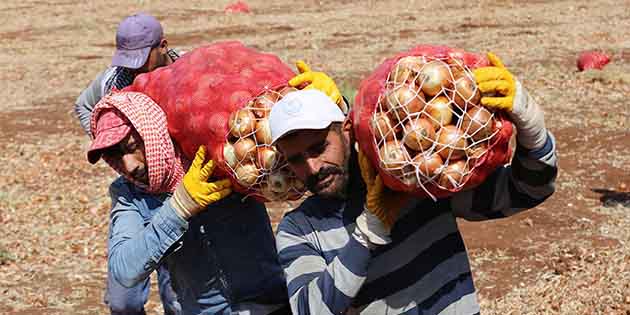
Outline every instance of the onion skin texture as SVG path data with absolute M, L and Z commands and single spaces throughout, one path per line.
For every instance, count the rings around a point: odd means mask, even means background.
M 278 195 L 283 195 L 287 193 L 290 187 L 290 178 L 286 172 L 279 171 L 281 172 L 275 172 L 271 174 L 267 177 L 267 185 L 271 191 Z
M 271 136 L 271 132 L 269 124 L 269 120 L 267 118 L 263 118 L 259 120 L 256 124 L 255 139 L 256 137 L 257 144 L 267 144 L 267 145 L 271 144 L 272 139 Z
M 422 57 L 412 56 L 407 56 L 400 59 L 390 74 L 390 80 L 397 84 L 409 83 L 413 83 L 417 74 L 420 70 L 423 64 L 425 63 Z
M 407 85 L 402 85 L 392 90 L 386 94 L 386 105 L 389 110 L 396 113 L 391 115 L 393 116 L 398 115 L 398 119 L 403 120 L 410 114 L 421 112 L 426 105 L 424 95 L 413 86 Z
M 438 137 L 438 143 L 437 147 L 438 149 L 438 153 L 445 161 L 448 160 L 450 155 L 450 161 L 457 160 L 465 157 L 466 139 L 463 133 L 454 126 L 450 125 L 442 127 Z
M 418 167 L 420 173 L 429 178 L 431 178 L 437 174 L 440 170 L 443 165 L 443 161 L 439 154 L 435 153 L 428 155 L 423 153 L 419 153 L 414 157 L 413 161 Z
M 395 141 L 388 141 L 383 144 L 379 151 L 380 162 L 383 168 L 396 172 L 400 172 L 402 170 L 393 170 L 395 169 L 403 167 L 409 158 L 409 154 L 402 144 Z
M 256 123 L 254 114 L 248 109 L 241 109 L 236 111 L 235 111 L 230 115 L 228 123 L 229 125 L 231 135 L 237 138 L 249 135 L 254 131 L 255 125 Z
M 257 168 L 253 163 L 246 163 L 238 166 L 235 170 L 237 181 L 242 185 L 246 187 L 250 187 L 255 184 L 260 173 Z
M 442 91 L 442 88 L 450 88 L 452 77 L 448 65 L 440 60 L 434 60 L 425 64 L 420 71 L 420 74 L 415 83 L 422 88 L 423 93 L 429 96 L 434 96 L 438 94 Z
M 466 149 L 466 153 L 468 158 L 474 162 L 471 163 L 473 163 L 480 158 L 487 152 L 488 148 L 487 144 L 483 143 L 481 143 L 474 145 L 470 146 Z
M 417 118 L 411 119 L 405 124 L 405 134 L 403 138 L 405 145 L 412 150 L 417 151 L 423 151 L 429 149 L 433 144 L 435 140 L 435 131 L 433 126 L 429 120 L 422 118 Z
M 438 129 L 439 127 L 451 124 L 453 119 L 453 115 L 452 106 L 450 102 L 446 97 L 442 96 L 438 96 L 427 103 L 425 111 L 432 119 L 430 119 L 431 123 L 433 124 L 435 129 Z
M 252 139 L 248 138 L 241 138 L 233 145 L 236 157 L 241 163 L 249 162 L 254 160 L 256 153 L 256 144 Z
M 266 170 L 264 171 L 269 171 L 277 164 L 278 160 L 278 154 L 276 150 L 272 147 L 268 146 L 261 146 L 257 148 L 257 166 L 261 169 Z
M 234 169 L 238 163 L 238 159 L 236 155 L 234 147 L 231 143 L 227 142 L 224 144 L 223 151 L 223 157 L 227 165 L 232 169 Z
M 459 189 L 462 183 L 465 182 L 465 176 L 467 176 L 468 170 L 467 166 L 465 161 L 458 161 L 448 165 L 441 173 L 438 180 L 438 184 L 443 187 L 447 189 Z
M 476 141 L 480 141 L 488 138 L 492 135 L 494 128 L 494 123 L 492 119 L 492 113 L 483 107 L 479 106 L 475 106 L 467 110 L 466 114 L 463 117 L 461 126 L 461 130 L 471 137 Z
M 467 102 L 473 105 L 479 105 L 481 97 L 480 91 L 476 86 L 475 82 L 463 73 L 461 73 L 455 80 L 453 84 L 453 91 L 449 94 L 451 94 L 451 98 L 462 110 L 466 108 L 466 102 Z
M 381 141 L 383 138 L 387 141 L 393 140 L 396 136 L 398 130 L 394 128 L 394 124 L 389 116 L 385 113 L 381 112 L 377 112 L 372 118 L 371 122 L 371 126 L 373 133 L 376 137 L 377 141 Z
M 255 99 L 253 106 L 252 111 L 257 118 L 264 118 L 268 117 L 270 111 L 273 106 L 277 101 L 277 96 L 278 96 L 276 92 L 267 92 Z

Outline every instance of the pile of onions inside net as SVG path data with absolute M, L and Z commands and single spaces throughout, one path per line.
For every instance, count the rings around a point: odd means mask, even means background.
M 481 96 L 471 72 L 460 60 L 453 58 L 440 58 L 421 56 L 407 56 L 399 60 L 388 75 L 384 92 L 380 94 L 375 113 L 371 118 L 371 129 L 378 152 L 380 164 L 384 171 L 398 179 L 406 185 L 421 188 L 430 195 L 426 185 L 431 185 L 454 192 L 464 186 L 477 161 L 487 152 L 492 140 L 500 129 L 500 122 L 491 111 L 479 104 Z
M 249 189 L 253 194 L 264 198 L 269 201 L 297 200 L 305 193 L 305 185 L 289 170 L 286 160 L 278 150 L 271 143 L 271 135 L 268 117 L 273 105 L 288 93 L 298 90 L 292 87 L 282 87 L 277 89 L 267 89 L 255 98 L 247 103 L 245 107 L 231 113 L 228 122 L 230 131 L 229 131 L 223 151 L 224 158 L 229 169 L 239 184 Z

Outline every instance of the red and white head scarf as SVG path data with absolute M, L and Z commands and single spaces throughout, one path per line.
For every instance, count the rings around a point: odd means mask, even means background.
M 182 157 L 181 151 L 175 146 L 168 132 L 166 116 L 162 109 L 150 98 L 144 94 L 136 92 L 112 92 L 101 99 L 96 105 L 92 115 L 91 124 L 92 135 L 96 135 L 98 120 L 102 113 L 115 109 L 124 115 L 137 131 L 144 143 L 145 157 L 148 169 L 149 185 L 136 181 L 125 174 L 119 161 L 113 160 L 104 155 L 103 158 L 113 169 L 140 188 L 150 193 L 160 193 L 173 192 L 185 173 L 183 165 L 188 163 Z

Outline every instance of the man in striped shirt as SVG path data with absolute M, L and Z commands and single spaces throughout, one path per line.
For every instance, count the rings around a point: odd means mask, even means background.
M 124 88 L 132 83 L 136 75 L 152 71 L 157 68 L 171 64 L 179 57 L 177 52 L 168 48 L 168 43 L 163 34 L 162 26 L 156 18 L 147 14 L 140 13 L 127 17 L 119 24 L 116 35 L 116 50 L 113 57 L 111 66 L 99 74 L 80 95 L 75 102 L 75 112 L 82 128 L 92 138 L 90 122 L 95 105 L 114 88 L 119 90 Z M 109 307 L 112 314 L 145 314 L 144 305 L 148 301 L 149 289 L 149 279 L 131 288 L 125 288 L 112 279 L 108 273 L 108 281 L 105 296 L 105 302 Z M 165 267 L 159 267 L 158 272 L 158 285 L 165 314 L 179 314 L 181 309 L 171 285 L 170 275 Z
M 475 221 L 503 218 L 538 205 L 553 193 L 557 169 L 554 138 L 545 127 L 542 111 L 521 85 L 493 54 L 489 54 L 492 66 L 475 70 L 474 77 L 483 93 L 496 93 L 499 97 L 484 97 L 481 102 L 485 107 L 506 111 L 518 129 L 516 154 L 510 164 L 500 167 L 479 186 L 436 201 L 415 199 L 385 188 L 365 157 L 354 149 L 351 125 L 338 108 L 317 92 L 301 91 L 290 93 L 273 107 L 270 116 L 272 139 L 287 158 L 291 168 L 314 194 L 282 219 L 276 239 L 280 262 L 285 272 L 292 312 L 298 314 L 476 314 L 480 312 L 465 246 L 456 223 L 457 217 Z M 390 229 L 376 214 L 385 210 L 399 215 Z

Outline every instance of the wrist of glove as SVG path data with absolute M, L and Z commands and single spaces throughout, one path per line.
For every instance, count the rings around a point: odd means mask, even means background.
M 222 199 L 231 193 L 230 185 L 230 181 L 226 179 L 213 182 L 207 182 L 211 176 L 215 167 L 215 163 L 211 160 L 205 163 L 205 148 L 201 146 L 198 150 L 189 170 L 184 176 L 181 183 L 177 187 L 170 201 L 172 206 L 182 218 L 187 219 L 197 214 L 201 211 L 208 205 Z
M 520 82 L 516 81 L 516 91 L 514 99 L 513 110 L 507 113 L 515 125 L 517 130 L 517 142 L 523 147 L 530 150 L 534 150 L 543 147 L 547 139 L 547 133 L 544 121 L 544 113 L 540 107 L 522 86 Z
M 356 226 L 352 236 L 360 243 L 369 248 L 373 248 L 391 243 L 390 230 L 379 218 L 366 208 L 356 219 Z
M 542 111 L 536 103 L 529 95 L 522 85 L 504 65 L 502 61 L 494 54 L 488 52 L 487 56 L 491 66 L 480 68 L 473 70 L 474 77 L 480 91 L 488 96 L 483 96 L 480 101 L 483 106 L 493 109 L 505 111 L 514 123 L 517 129 L 517 140 L 520 145 L 527 149 L 533 150 L 541 147 L 545 144 L 547 134 L 544 123 L 544 116 Z
M 199 213 L 202 207 L 192 198 L 182 183 L 180 183 L 177 187 L 170 200 L 171 205 L 182 218 L 186 220 Z

